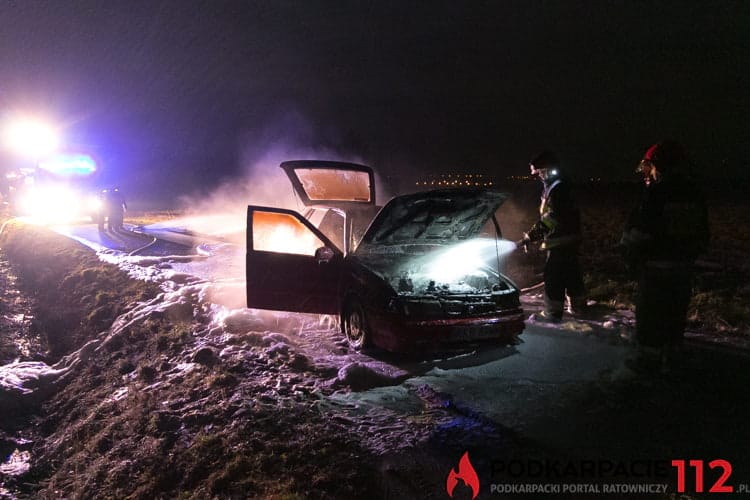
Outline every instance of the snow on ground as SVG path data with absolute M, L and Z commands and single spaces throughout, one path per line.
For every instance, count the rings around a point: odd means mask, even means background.
M 436 359 L 417 359 L 378 354 L 370 356 L 350 351 L 338 328 L 336 318 L 245 309 L 244 246 L 224 241 L 200 241 L 195 232 L 183 231 L 194 244 L 177 252 L 165 252 L 176 247 L 154 245 L 137 254 L 123 250 L 98 250 L 98 256 L 128 272 L 132 277 L 158 283 L 161 294 L 130 309 L 96 339 L 55 365 L 13 363 L 0 373 L 14 397 L 35 397 L 54 387 L 54 381 L 72 372 L 80 361 L 97 351 L 121 344 L 135 329 L 158 317 L 189 327 L 179 333 L 191 336 L 190 342 L 176 343 L 177 349 L 159 351 L 156 357 L 125 370 L 113 384 L 102 388 L 96 403 L 108 408 L 123 404 L 137 392 L 167 395 L 158 402 L 167 412 L 180 413 L 183 422 L 206 417 L 200 405 L 217 405 L 211 391 L 200 393 L 196 400 L 182 399 L 167 389 L 204 376 L 201 367 L 216 364 L 239 369 L 213 381 L 215 388 L 234 377 L 253 382 L 252 390 L 238 383 L 220 405 L 283 408 L 295 401 L 314 409 L 330 421 L 340 423 L 375 455 L 387 457 L 420 449 L 447 440 L 458 450 L 472 449 L 486 457 L 496 456 L 498 446 L 511 442 L 510 449 L 527 456 L 525 444 L 511 444 L 517 434 L 562 451 L 581 441 L 581 434 L 623 412 L 616 405 L 628 408 L 632 400 L 608 393 L 609 384 L 603 384 L 604 397 L 599 397 L 597 382 L 615 380 L 629 350 L 633 321 L 631 312 L 594 307 L 590 319 L 566 319 L 555 326 L 529 321 L 517 344 Z M 1 467 L 0 473 L 11 475 L 28 467 L 29 458 L 21 446 Z M 538 290 L 523 295 L 523 305 L 528 314 L 539 310 L 543 300 Z M 424 462 L 425 454 L 417 455 L 409 471 L 417 473 L 433 466 Z M 579 408 L 575 397 L 582 388 L 595 395 Z M 602 445 L 591 453 L 609 445 L 604 437 L 620 435 L 604 424 Z M 443 482 L 447 468 L 438 460 L 435 464 L 435 476 Z M 570 422 L 581 421 L 577 432 L 569 431 Z M 614 406 L 616 411 L 600 419 L 601 412 Z
M 164 248 L 145 248 L 136 255 L 130 252 L 102 248 L 100 243 L 77 234 L 76 239 L 95 250 L 101 260 L 115 264 L 135 278 L 159 283 L 162 293 L 153 300 L 142 303 L 116 320 L 109 331 L 52 367 L 43 363 L 6 365 L 0 373 L 4 394 L 16 392 L 27 397 L 37 391 L 41 394 L 94 350 L 104 349 L 127 333 L 132 325 L 142 323 L 149 317 L 165 317 L 174 322 L 192 322 L 193 348 L 171 359 L 167 377 L 145 389 L 151 390 L 185 376 L 201 364 L 206 364 L 217 358 L 230 363 L 244 358 L 249 348 L 260 350 L 266 358 L 282 359 L 290 366 L 298 368 L 289 380 L 269 373 L 266 378 L 277 399 L 301 390 L 318 394 L 321 409 L 327 408 L 358 431 L 369 448 L 379 454 L 407 447 L 426 439 L 430 427 L 422 423 L 447 418 L 445 410 L 463 399 L 472 401 L 468 405 L 501 419 L 521 423 L 526 412 L 516 412 L 512 403 L 498 413 L 493 387 L 474 383 L 471 394 L 464 389 L 473 380 L 485 378 L 507 385 L 509 378 L 517 377 L 526 360 L 513 345 L 487 353 L 472 353 L 432 360 L 414 360 L 385 355 L 374 357 L 351 351 L 340 333 L 337 319 L 333 317 L 254 310 L 245 308 L 244 245 L 236 234 L 215 231 L 203 242 L 196 227 L 209 228 L 211 219 L 202 218 L 193 225 L 189 219 L 182 219 L 176 227 L 163 224 L 138 229 L 141 234 L 166 236 L 173 231 L 189 236 L 193 246 L 178 254 L 163 254 Z M 618 311 L 595 320 L 577 321 L 567 320 L 557 325 L 540 327 L 578 335 L 599 337 L 620 344 L 627 340 L 632 318 L 626 311 Z M 545 385 L 569 374 L 540 374 L 541 380 L 526 381 L 526 390 L 538 393 L 533 399 L 540 404 Z M 524 295 L 524 306 L 531 313 L 541 306 L 541 293 Z M 127 396 L 122 387 L 112 389 L 108 401 L 116 401 Z M 613 354 L 598 370 L 619 362 L 621 357 Z M 517 368 L 506 360 L 515 356 Z M 580 376 L 590 378 L 596 375 L 592 372 Z M 518 393 L 518 382 L 512 382 Z
M 383 385 L 395 385 L 406 377 L 405 371 L 349 350 L 339 332 L 338 321 L 333 317 L 253 310 L 245 308 L 244 247 L 237 244 L 216 242 L 210 238 L 217 236 L 231 240 L 239 239 L 235 233 L 219 230 L 221 218 L 202 217 L 194 220 L 182 219 L 175 225 L 159 224 L 138 229 L 144 234 L 172 232 L 195 234 L 213 227 L 208 243 L 196 243 L 192 250 L 183 255 L 146 255 L 132 255 L 128 252 L 102 248 L 101 241 L 91 241 L 79 233 L 74 234 L 75 239 L 96 251 L 101 260 L 118 266 L 134 278 L 158 283 L 163 292 L 152 301 L 140 304 L 133 310 L 119 318 L 103 338 L 95 341 L 95 349 L 102 349 L 119 337 L 131 325 L 153 315 L 164 315 L 174 321 L 193 321 L 197 323 L 193 334 L 200 339 L 198 344 L 224 345 L 234 336 L 240 336 L 246 341 L 264 347 L 268 356 L 300 354 L 331 377 L 315 382 L 327 392 L 343 388 L 365 389 Z M 45 380 L 52 380 L 66 372 L 37 361 L 33 366 L 27 363 L 6 365 L 1 373 L 4 390 L 27 394 L 32 392 Z M 220 351 L 226 357 L 234 352 L 230 346 Z

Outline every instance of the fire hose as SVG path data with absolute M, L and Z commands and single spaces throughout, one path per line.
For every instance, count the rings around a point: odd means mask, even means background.
M 528 293 L 544 286 L 544 280 L 529 287 L 528 287 L 520 289 L 520 293 L 523 294 Z
M 0 235 L 2 234 L 7 224 L 13 221 L 19 219 L 16 217 L 11 217 L 2 224 L 2 226 L 0 226 Z
M 529 239 L 524 238 L 524 239 L 517 241 L 516 244 L 517 248 L 522 248 L 525 255 L 529 253 L 528 247 L 531 242 Z M 533 285 L 520 289 L 520 294 L 525 294 L 544 286 L 544 280 L 543 280 Z
M 151 242 L 136 249 L 128 253 L 128 256 L 133 256 L 144 250 L 149 247 L 155 244 L 158 240 L 156 237 L 152 237 L 152 241 Z

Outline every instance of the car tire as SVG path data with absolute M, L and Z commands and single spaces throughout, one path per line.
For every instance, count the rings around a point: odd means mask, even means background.
M 350 347 L 358 352 L 371 346 L 371 334 L 364 309 L 359 301 L 355 299 L 348 302 L 347 306 L 344 311 L 344 315 L 342 323 L 343 330 Z

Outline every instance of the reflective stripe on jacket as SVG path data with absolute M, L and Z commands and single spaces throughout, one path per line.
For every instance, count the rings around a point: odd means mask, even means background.
M 544 240 L 542 249 L 550 249 L 565 246 L 577 245 L 581 242 L 580 219 L 580 214 L 574 201 L 567 182 L 561 179 L 557 179 L 549 185 L 545 185 L 540 204 L 540 219 L 536 222 L 528 233 L 529 237 L 532 241 Z

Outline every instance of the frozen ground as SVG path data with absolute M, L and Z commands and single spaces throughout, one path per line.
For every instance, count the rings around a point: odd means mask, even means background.
M 256 382 L 252 390 L 239 384 L 230 399 L 212 403 L 242 412 L 247 403 L 272 409 L 311 400 L 319 413 L 357 438 L 368 452 L 383 459 L 386 487 L 392 498 L 412 498 L 417 479 L 427 483 L 426 490 L 443 494 L 446 466 L 454 466 L 461 450 L 471 449 L 477 468 L 486 475 L 490 462 L 504 456 L 673 457 L 676 451 L 738 457 L 739 449 L 711 445 L 733 439 L 727 430 L 745 419 L 745 403 L 738 403 L 742 384 L 729 378 L 745 358 L 691 345 L 684 354 L 685 362 L 673 379 L 645 380 L 628 371 L 622 362 L 629 353 L 633 318 L 630 312 L 596 308 L 594 318 L 583 321 L 568 320 L 552 327 L 529 321 L 517 344 L 445 358 L 428 360 L 351 352 L 339 333 L 335 318 L 252 310 L 244 308 L 244 248 L 236 234 L 203 235 L 183 219 L 176 230 L 169 226 L 139 228 L 139 235 L 119 234 L 120 248 L 106 248 L 95 227 L 57 228 L 61 232 L 91 246 L 103 261 L 114 263 L 134 278 L 159 284 L 162 293 L 153 300 L 142 302 L 117 319 L 112 327 L 77 351 L 50 366 L 42 362 L 9 364 L 0 368 L 4 399 L 38 397 L 53 391 L 56 381 L 74 372 L 79 363 L 119 348 L 140 326 L 164 317 L 172 323 L 190 323 L 191 342 L 181 350 L 164 353 L 138 370 L 127 371 L 117 383 L 99 388 L 104 405 L 121 405 L 141 394 L 163 395 L 171 387 L 202 376 L 202 367 L 219 363 Z M 173 412 L 179 408 L 184 422 L 214 421 L 205 415 L 213 396 L 186 402 L 173 395 L 163 403 Z M 677 413 L 681 421 L 669 429 L 643 429 L 633 424 L 652 411 Z M 0 469 L 3 474 L 23 473 L 33 458 L 20 443 Z M 528 313 L 539 309 L 541 296 L 531 292 L 522 298 Z M 388 476 L 391 470 L 410 472 L 410 478 Z M 153 233 L 158 241 L 143 249 Z M 216 384 L 237 383 L 216 379 Z
M 174 311 L 195 315 L 203 324 L 204 343 L 218 349 L 221 357 L 242 356 L 242 349 L 228 341 L 233 336 L 244 335 L 249 331 L 264 332 L 257 341 L 266 344 L 267 353 L 302 356 L 315 368 L 310 378 L 299 383 L 324 396 L 323 404 L 332 406 L 357 423 L 375 451 L 392 450 L 395 442 L 410 446 L 420 436 L 409 436 L 409 415 L 424 405 L 425 386 L 450 398 L 458 398 L 474 411 L 518 429 L 526 429 L 544 406 L 548 396 L 560 385 L 597 379 L 602 373 L 620 370 L 628 349 L 627 344 L 632 318 L 629 311 L 615 311 L 587 321 L 567 320 L 553 327 L 536 325 L 531 321 L 517 344 L 479 353 L 473 352 L 439 359 L 423 360 L 399 357 L 384 353 L 368 355 L 350 351 L 339 331 L 336 318 L 254 310 L 244 308 L 244 243 L 237 231 L 216 231 L 224 217 L 210 218 L 188 218 L 137 228 L 138 233 L 185 245 L 181 255 L 161 255 L 158 247 L 145 249 L 132 256 L 130 251 L 102 249 L 98 234 L 85 227 L 59 228 L 60 232 L 70 235 L 98 251 L 103 260 L 116 264 L 135 278 L 158 282 L 164 292 L 154 303 L 141 305 L 127 322 L 140 321 L 152 314 Z M 541 297 L 537 291 L 523 296 L 524 307 L 530 313 L 539 309 Z M 110 336 L 118 335 L 117 324 Z
M 310 360 L 317 368 L 315 378 L 305 383 L 320 388 L 328 397 L 328 403 L 351 409 L 353 414 L 374 414 L 370 410 L 383 407 L 397 414 L 407 414 L 414 409 L 414 387 L 429 386 L 440 393 L 457 394 L 478 412 L 519 429 L 526 428 L 547 402 L 545 395 L 568 383 L 598 380 L 602 376 L 628 376 L 623 360 L 630 354 L 630 339 L 634 319 L 631 311 L 594 308 L 592 316 L 584 321 L 567 318 L 558 325 L 539 325 L 530 320 L 517 345 L 479 353 L 473 352 L 449 358 L 430 360 L 404 359 L 383 353 L 370 356 L 350 351 L 339 331 L 336 318 L 253 310 L 244 308 L 244 221 L 232 215 L 176 219 L 135 229 L 139 235 L 155 236 L 161 240 L 154 248 L 141 250 L 137 256 L 128 251 L 102 249 L 95 233 L 84 227 L 61 228 L 60 232 L 70 235 L 98 251 L 103 260 L 116 264 L 135 278 L 157 281 L 165 292 L 154 304 L 144 304 L 136 314 L 139 319 L 157 311 L 194 310 L 205 324 L 206 341 L 214 342 L 251 330 L 266 330 L 269 351 L 293 351 Z M 522 295 L 523 308 L 530 314 L 541 309 L 541 289 Z M 183 246 L 180 255 L 158 255 L 172 243 Z M 378 429 L 378 441 L 382 441 L 382 429 Z M 332 376 L 320 378 L 321 372 Z M 700 339 L 699 333 L 688 335 Z

